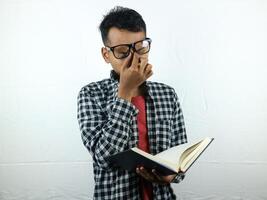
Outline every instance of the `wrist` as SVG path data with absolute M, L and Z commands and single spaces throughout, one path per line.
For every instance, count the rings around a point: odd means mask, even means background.
M 117 96 L 120 98 L 124 99 L 130 102 L 131 102 L 132 96 L 133 95 L 129 92 L 124 91 L 119 89 L 118 92 Z

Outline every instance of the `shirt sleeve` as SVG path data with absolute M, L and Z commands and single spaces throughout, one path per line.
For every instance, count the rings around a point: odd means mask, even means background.
M 173 115 L 172 140 L 172 146 L 174 146 L 182 144 L 187 143 L 187 137 L 186 132 L 184 119 L 181 107 L 180 108 L 180 103 L 178 99 L 177 95 L 174 90 L 173 94 L 174 96 L 174 110 Z M 185 175 L 185 174 L 180 173 L 173 179 L 172 183 L 178 183 L 182 181 L 184 179 Z
M 86 90 L 82 89 L 78 96 L 78 120 L 81 132 L 81 135 L 83 143 L 88 150 L 92 156 L 94 161 L 98 165 L 102 168 L 107 170 L 110 169 L 109 163 L 107 162 L 105 158 L 111 155 L 124 150 L 127 148 L 128 140 L 130 137 L 131 130 L 130 126 L 131 124 L 132 116 L 137 115 L 138 110 L 129 102 L 123 99 L 116 97 L 111 107 L 111 111 L 105 116 L 97 99 Z
M 173 90 L 173 97 L 174 101 L 173 112 L 172 121 L 173 119 L 172 127 L 172 131 L 171 146 L 176 146 L 182 144 L 187 143 L 187 138 L 185 126 L 184 118 L 182 110 L 176 93 Z

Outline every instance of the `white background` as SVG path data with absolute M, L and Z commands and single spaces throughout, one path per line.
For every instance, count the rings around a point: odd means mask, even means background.
M 154 65 L 154 74 L 151 80 L 167 83 L 176 89 L 183 108 L 189 141 L 209 136 L 215 138 L 214 143 L 189 172 L 182 184 L 172 184 L 179 199 L 208 200 L 249 200 L 267 199 L 267 155 L 266 151 L 267 117 L 267 0 L 225 0 L 217 1 L 211 0 L 167 1 L 96 1 L 80 0 L 74 1 L 46 0 L 0 0 L 0 200 L 14 199 L 35 200 L 91 199 L 93 195 L 93 181 L 91 157 L 82 143 L 76 116 L 76 99 L 80 88 L 88 83 L 109 77 L 111 67 L 104 62 L 100 53 L 102 42 L 97 28 L 103 16 L 108 10 L 116 5 L 131 7 L 141 13 L 148 26 L 148 36 L 153 39 L 149 62 Z

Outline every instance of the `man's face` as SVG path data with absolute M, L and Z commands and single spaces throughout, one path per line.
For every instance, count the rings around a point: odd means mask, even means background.
M 139 32 L 132 32 L 122 29 L 115 28 L 111 28 L 109 31 L 108 36 L 107 46 L 111 47 L 123 44 L 131 44 L 142 40 L 146 37 L 144 32 L 143 31 Z M 120 74 L 120 70 L 124 61 L 127 58 L 121 59 L 119 59 L 115 57 L 113 53 L 106 48 L 103 47 L 102 49 L 102 53 L 103 57 L 107 63 L 110 63 L 117 74 Z M 141 60 L 142 58 L 146 58 L 148 57 L 148 53 L 141 55 Z M 131 55 L 132 54 L 128 55 L 131 56 Z

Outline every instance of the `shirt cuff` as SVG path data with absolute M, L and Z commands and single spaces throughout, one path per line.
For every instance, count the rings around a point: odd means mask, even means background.
M 136 116 L 138 113 L 138 109 L 130 102 L 124 99 L 117 97 L 116 96 L 113 106 L 112 111 L 110 117 L 111 120 L 116 120 L 114 121 L 121 120 L 130 123 L 132 119 L 132 116 Z
M 185 175 L 184 173 L 178 173 L 174 179 L 173 179 L 171 183 L 179 183 L 184 179 Z

